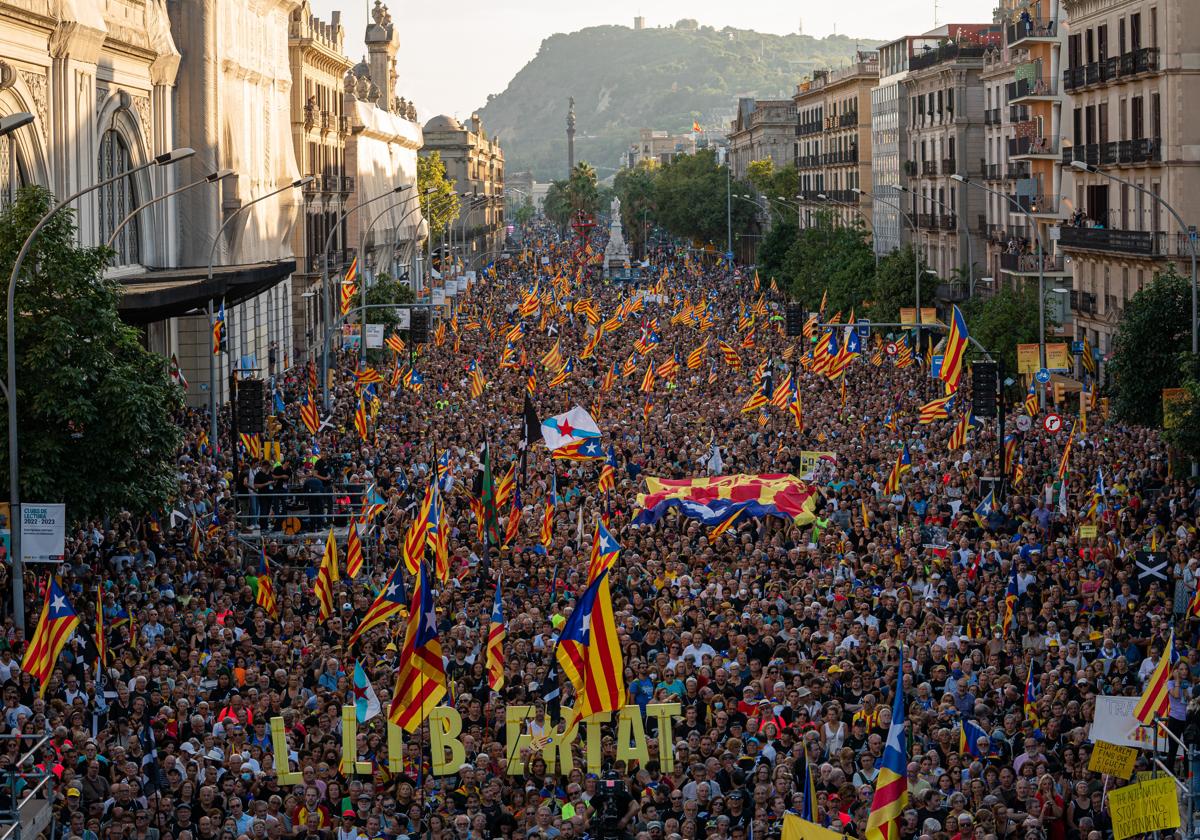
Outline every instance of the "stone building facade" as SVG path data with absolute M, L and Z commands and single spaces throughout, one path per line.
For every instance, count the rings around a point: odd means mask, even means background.
M 750 162 L 770 160 L 778 170 L 791 163 L 793 158 L 796 120 L 796 111 L 792 100 L 756 100 L 752 98 L 741 98 L 738 103 L 737 115 L 731 123 L 728 138 L 729 159 L 733 178 L 745 179 Z
M 467 126 L 449 115 L 440 115 L 428 121 L 424 127 L 424 145 L 420 153 L 426 155 L 438 152 L 445 166 L 447 177 L 454 180 L 456 191 L 462 196 L 460 217 L 452 227 L 451 235 L 457 255 L 465 270 L 474 270 L 488 263 L 498 255 L 504 240 L 504 156 L 498 140 L 487 136 L 479 116 L 473 114 Z

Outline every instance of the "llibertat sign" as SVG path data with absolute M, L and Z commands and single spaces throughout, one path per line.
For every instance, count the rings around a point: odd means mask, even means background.
M 602 744 L 601 727 L 611 721 L 611 713 L 605 712 L 586 717 L 567 740 L 551 733 L 536 744 L 533 736 L 520 732 L 525 722 L 534 717 L 534 706 L 511 705 L 504 708 L 508 776 L 524 773 L 524 757 L 530 752 L 540 752 L 550 773 L 568 774 L 574 768 L 573 745 L 583 731 L 586 772 L 599 775 L 602 771 Z M 458 709 L 439 705 L 430 711 L 428 719 L 432 774 L 436 776 L 454 775 L 465 762 L 465 748 L 461 739 L 463 721 Z M 651 759 L 640 706 L 633 704 L 617 710 L 617 760 L 636 761 L 642 766 Z M 679 703 L 647 704 L 645 715 L 658 723 L 657 758 L 664 773 L 673 773 L 675 762 L 672 733 L 673 721 L 682 711 Z M 355 705 L 342 706 L 342 756 L 341 771 L 344 775 L 373 773 L 372 763 L 355 760 L 358 726 Z M 279 785 L 285 786 L 302 783 L 302 773 L 289 769 L 287 741 L 283 717 L 274 717 L 270 722 L 272 748 Z M 392 773 L 403 773 L 405 732 L 399 727 L 387 720 L 387 770 Z M 573 712 L 567 707 L 562 707 L 562 718 L 567 720 Z

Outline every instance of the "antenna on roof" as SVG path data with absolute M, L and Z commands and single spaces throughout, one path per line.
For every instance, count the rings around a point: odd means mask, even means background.
M 933 21 L 935 29 L 939 24 L 939 11 L 938 0 L 933 0 Z

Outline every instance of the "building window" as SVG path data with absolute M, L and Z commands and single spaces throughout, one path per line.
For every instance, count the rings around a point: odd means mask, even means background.
M 114 230 L 137 205 L 135 187 L 130 178 L 122 178 L 98 191 L 101 242 L 106 242 Z M 129 171 L 132 167 L 128 145 L 116 130 L 108 129 L 101 140 L 98 164 L 98 180 L 103 181 Z M 136 217 L 123 228 L 112 246 L 116 253 L 115 265 L 128 265 L 140 262 L 140 234 L 139 221 Z
M 7 206 L 14 200 L 18 191 L 29 183 L 29 175 L 19 148 L 16 144 L 15 138 L 11 137 L 0 139 L 0 208 Z

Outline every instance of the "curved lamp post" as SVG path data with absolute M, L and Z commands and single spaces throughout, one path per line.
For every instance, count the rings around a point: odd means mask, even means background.
M 113 243 L 120 232 L 138 213 L 147 208 L 166 199 L 198 186 L 206 184 L 214 184 L 233 174 L 233 169 L 221 169 L 209 174 L 203 178 L 179 187 L 147 201 L 135 208 L 121 220 L 111 233 L 105 245 L 111 248 Z
M 231 222 L 251 207 L 286 190 L 303 187 L 314 180 L 313 176 L 306 176 L 255 198 L 243 204 L 222 223 L 213 239 L 207 270 L 207 286 L 211 288 L 212 284 L 213 270 L 216 249 L 222 239 L 222 235 Z M 216 394 L 217 381 L 216 374 L 216 352 L 210 352 L 209 375 L 210 442 L 213 447 L 219 446 Z M 207 311 L 210 327 L 213 325 L 213 301 L 210 297 Z
M 962 223 L 967 248 L 968 270 L 968 280 L 969 296 L 973 296 L 974 280 L 972 246 L 970 232 L 966 227 L 965 217 Z M 965 215 L 961 213 L 954 213 L 950 207 L 938 199 L 928 196 L 928 200 L 945 210 L 947 214 L 952 214 L 958 217 Z M 893 189 L 922 199 L 921 196 L 903 185 L 899 184 L 888 185 Z
M 15 300 L 16 284 L 22 265 L 38 235 L 58 212 L 80 197 L 155 166 L 171 165 L 194 155 L 194 149 L 183 147 L 158 155 L 145 163 L 92 185 L 76 191 L 48 210 L 34 226 L 23 243 L 14 263 L 8 283 L 6 313 L 7 379 L 10 486 L 10 520 L 17 523 L 11 529 L 11 547 L 13 586 L 13 614 L 16 627 L 24 629 L 23 573 L 20 543 L 20 518 L 19 457 L 16 368 Z M 6 134 L 33 121 L 27 114 L 15 114 L 0 125 L 0 134 Z

